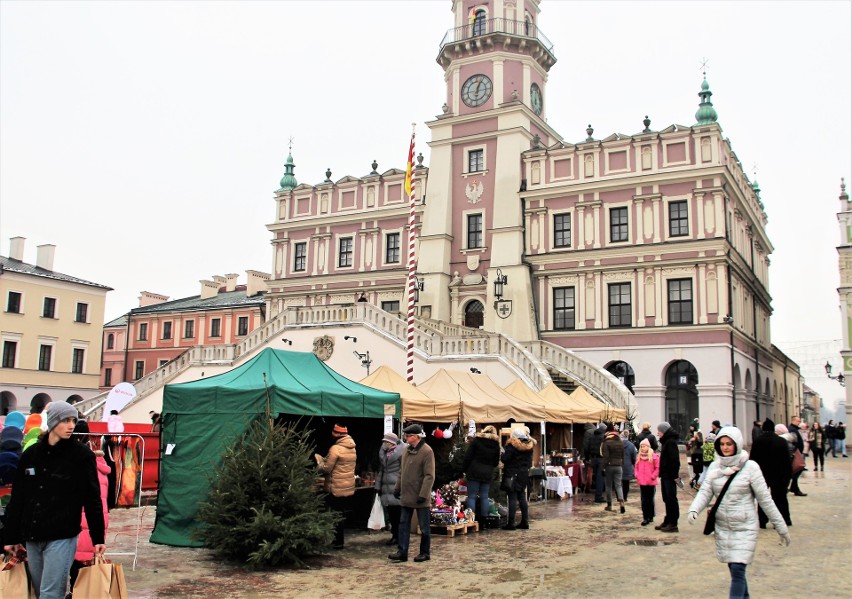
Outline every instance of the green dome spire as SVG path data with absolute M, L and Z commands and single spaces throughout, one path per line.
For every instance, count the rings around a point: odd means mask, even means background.
M 285 191 L 289 191 L 295 188 L 298 184 L 298 183 L 294 175 L 294 165 L 291 152 L 289 152 L 285 165 L 285 173 L 280 182 L 281 190 Z
M 696 125 L 705 125 L 715 123 L 717 120 L 717 113 L 710 99 L 712 93 L 709 88 L 709 84 L 705 78 L 702 83 L 701 90 L 698 95 L 701 99 L 698 110 L 695 115 L 696 119 Z

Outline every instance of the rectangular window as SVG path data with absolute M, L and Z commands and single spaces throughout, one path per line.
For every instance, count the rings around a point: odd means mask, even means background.
M 467 216 L 467 248 L 479 248 L 483 246 L 482 223 L 482 214 L 472 214 Z
M 15 368 L 15 363 L 17 348 L 17 342 L 8 340 L 4 342 L 3 348 L 2 363 L 2 368 Z
M 148 337 L 148 323 L 139 323 L 139 335 L 138 340 L 143 341 L 147 341 Z
M 631 287 L 630 283 L 609 284 L 609 326 L 614 328 L 617 327 L 628 327 L 632 326 L 631 302 Z
M 56 298 L 46 297 L 45 296 L 43 306 L 43 317 L 48 318 L 55 318 Z
M 52 346 L 48 345 L 41 345 L 39 352 L 39 358 L 38 369 L 42 371 L 49 371 L 51 368 Z
M 75 321 L 79 323 L 87 323 L 88 309 L 88 304 L 84 303 L 77 303 L 76 316 Z
M 104 378 L 104 386 L 111 386 L 112 384 L 112 370 L 111 368 L 107 368 L 105 369 Z
M 194 338 L 194 320 L 190 320 L 185 322 L 185 326 L 184 337 L 188 339 Z
M 554 216 L 554 247 L 570 247 L 571 243 L 571 214 L 558 214 Z
M 693 324 L 693 306 L 692 283 L 692 279 L 673 279 L 668 281 L 668 306 L 669 324 Z
M 162 339 L 167 340 L 172 338 L 172 321 L 168 321 L 163 323 Z
M 471 150 L 468 154 L 468 172 L 475 172 L 484 171 L 484 151 L 480 149 L 478 150 Z
M 141 379 L 144 375 L 144 361 L 135 361 L 135 365 L 134 380 Z
M 21 307 L 21 293 L 17 292 L 10 291 L 8 294 L 7 305 L 6 311 L 12 313 L 20 313 Z
M 553 290 L 554 310 L 554 329 L 559 330 L 575 330 L 575 291 L 574 287 L 566 287 L 564 288 L 556 288 Z
M 72 367 L 71 369 L 72 373 L 80 374 L 83 373 L 84 364 L 85 350 L 80 348 L 74 348 L 72 351 Z
M 211 328 L 210 337 L 221 337 L 221 318 L 215 318 L 211 320 Z
M 246 336 L 248 332 L 248 317 L 238 317 L 238 336 Z
M 628 240 L 628 210 L 625 206 L 620 208 L 614 208 L 610 209 L 610 242 L 620 242 Z
M 296 243 L 294 247 L 294 260 L 293 271 L 306 271 L 307 249 L 307 243 L 302 242 L 300 243 Z
M 382 301 L 381 304 L 381 309 L 387 312 L 392 313 L 398 313 L 400 310 L 400 301 Z
M 161 368 L 165 366 L 169 361 L 170 360 L 162 359 L 160 360 L 159 361 L 159 367 Z
M 687 201 L 682 201 L 671 202 L 669 205 L 669 220 L 670 236 L 685 236 L 689 234 L 688 226 Z
M 338 267 L 351 267 L 353 263 L 353 238 L 348 237 L 346 238 L 341 238 L 339 242 Z
M 391 233 L 386 236 L 386 248 L 385 263 L 399 263 L 400 259 L 400 233 Z

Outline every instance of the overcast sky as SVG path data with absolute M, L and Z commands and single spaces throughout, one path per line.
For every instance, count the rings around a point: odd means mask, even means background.
M 435 61 L 442 36 L 453 25 L 450 0 L 377 2 L 49 2 L 1 0 L 0 5 L 0 253 L 8 256 L 10 236 L 27 237 L 24 260 L 34 264 L 37 244 L 56 244 L 55 270 L 114 287 L 107 300 L 107 321 L 136 306 L 142 289 L 178 298 L 199 294 L 199 280 L 231 272 L 272 271 L 270 235 L 264 226 L 274 219 L 273 202 L 291 137 L 298 182 L 319 184 L 330 167 L 333 179 L 367 174 L 374 158 L 381 170 L 404 167 L 412 121 L 417 123 L 418 147 L 429 163 L 428 127 L 444 100 L 443 72 Z M 841 359 L 829 343 L 841 338 L 837 292 L 837 213 L 840 178 L 852 175 L 850 2 L 570 2 L 543 0 L 538 26 L 553 44 L 558 63 L 551 69 L 544 102 L 548 121 L 568 142 L 582 141 L 591 122 L 595 138 L 640 132 L 646 113 L 653 129 L 694 124 L 704 57 L 720 124 L 749 176 L 759 180 L 774 248 L 770 270 L 773 342 L 794 348 L 809 384 L 832 400 L 841 396 L 839 385 L 826 383 L 821 364 L 830 358 L 838 369 Z

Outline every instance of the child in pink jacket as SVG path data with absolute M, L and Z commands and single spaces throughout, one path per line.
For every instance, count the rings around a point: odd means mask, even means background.
M 635 477 L 639 485 L 643 517 L 642 526 L 646 526 L 653 521 L 655 513 L 654 506 L 656 488 L 659 474 L 659 456 L 651 450 L 650 443 L 646 437 L 640 442 L 638 455 L 635 467 Z

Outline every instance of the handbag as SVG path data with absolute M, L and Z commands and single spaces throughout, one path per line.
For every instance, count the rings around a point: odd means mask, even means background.
M 385 525 L 384 511 L 377 493 L 367 524 L 368 529 L 377 531 L 383 529 Z
M 122 565 L 111 562 L 102 556 L 95 556 L 90 565 L 80 569 L 73 588 L 73 594 L 92 599 L 128 599 L 128 593 Z
M 805 466 L 805 461 L 803 456 L 800 450 L 796 448 L 796 450 L 792 457 L 792 473 L 796 474 L 804 470 Z
M 735 476 L 739 473 L 738 469 L 735 473 L 730 476 L 725 484 L 711 509 L 709 510 L 703 533 L 704 535 L 708 535 L 714 532 L 715 528 L 716 512 L 723 498 Z
M 500 489 L 508 493 L 514 491 L 515 475 L 504 475 L 500 485 Z
M 26 563 L 25 561 L 13 556 L 4 556 L 0 564 L 0 596 L 4 599 L 26 599 L 35 598 L 35 593 Z

